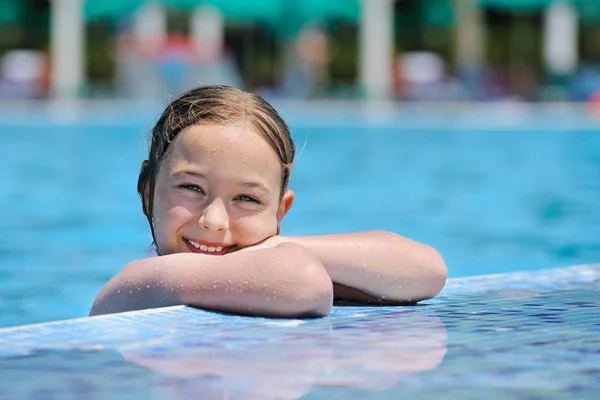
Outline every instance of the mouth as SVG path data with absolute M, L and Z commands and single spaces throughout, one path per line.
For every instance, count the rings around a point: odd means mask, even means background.
M 183 240 L 190 251 L 194 253 L 212 255 L 224 255 L 231 251 L 234 246 L 228 246 L 224 244 L 220 243 L 208 242 L 191 240 L 191 239 L 184 238 Z

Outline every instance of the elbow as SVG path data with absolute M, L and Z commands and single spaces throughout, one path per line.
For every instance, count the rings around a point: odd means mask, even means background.
M 333 284 L 323 265 L 316 259 L 310 262 L 302 272 L 302 278 L 303 284 L 297 285 L 298 293 L 296 294 L 299 300 L 297 304 L 301 306 L 297 312 L 297 316 L 306 317 L 323 317 L 328 315 L 332 307 L 333 299 Z
M 293 317 L 323 317 L 328 315 L 332 307 L 334 293 L 333 292 L 333 283 L 325 268 L 318 258 L 308 251 L 300 246 L 295 245 L 298 252 L 295 256 L 303 267 L 298 269 L 298 279 L 294 286 L 292 298 L 292 303 L 297 305 L 296 309 L 292 311 Z
M 419 258 L 415 263 L 415 267 L 419 271 L 414 273 L 412 287 L 415 289 L 408 294 L 407 302 L 414 303 L 423 300 L 431 299 L 439 294 L 444 288 L 448 274 L 446 265 L 440 253 L 432 247 L 426 246 Z
M 405 260 L 411 271 L 409 274 L 414 291 L 405 292 L 406 300 L 412 302 L 433 298 L 441 292 L 445 285 L 448 275 L 448 271 L 443 258 L 439 251 L 428 245 L 410 240 L 394 233 L 381 231 L 376 231 L 375 235 L 380 235 L 381 240 L 386 241 L 391 248 L 401 249 L 398 258 L 406 257 L 406 253 L 411 254 Z
M 333 291 L 333 284 L 324 267 L 320 263 L 308 275 L 308 279 L 312 283 L 308 292 L 307 300 L 306 304 L 309 306 L 306 315 L 316 317 L 325 317 L 329 314 L 332 307 L 334 294 Z
M 435 249 L 429 246 L 427 253 L 426 262 L 424 266 L 426 280 L 425 285 L 425 289 L 426 298 L 430 298 L 434 297 L 440 293 L 444 287 L 447 279 L 448 273 L 447 267 L 440 253 Z

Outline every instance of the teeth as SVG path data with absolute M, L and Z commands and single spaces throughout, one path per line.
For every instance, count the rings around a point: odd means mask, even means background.
M 221 247 L 210 247 L 203 245 L 200 244 L 194 241 L 188 239 L 188 242 L 195 247 L 205 252 L 220 252 L 224 249 Z

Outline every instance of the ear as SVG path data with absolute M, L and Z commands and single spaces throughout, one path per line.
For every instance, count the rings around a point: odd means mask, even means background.
M 277 219 L 279 223 L 287 213 L 291 207 L 294 201 L 295 197 L 295 195 L 293 191 L 289 190 L 287 190 L 285 194 L 283 196 L 280 202 L 279 208 L 277 214 Z

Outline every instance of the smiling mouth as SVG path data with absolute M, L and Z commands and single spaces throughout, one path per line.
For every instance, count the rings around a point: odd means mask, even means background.
M 195 241 L 188 239 L 184 239 L 184 241 L 191 252 L 195 253 L 213 255 L 223 255 L 228 253 L 234 246 L 229 246 L 213 244 L 211 243 L 210 245 L 199 243 Z

